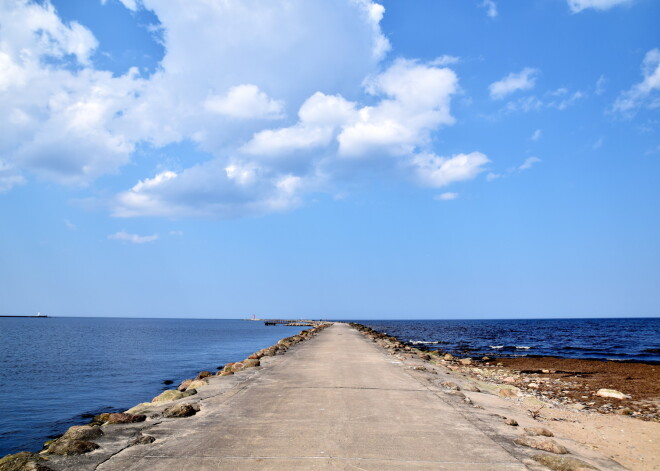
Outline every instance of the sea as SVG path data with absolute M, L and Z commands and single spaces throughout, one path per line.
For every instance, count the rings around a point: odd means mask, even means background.
M 276 343 L 279 339 L 299 333 L 304 327 L 265 326 L 263 322 L 235 320 L 156 319 L 50 317 L 46 318 L 0 318 L 0 456 L 21 451 L 39 451 L 46 440 L 61 435 L 71 426 L 87 423 L 97 413 L 123 411 L 141 402 L 149 401 L 165 389 L 175 388 L 182 380 L 196 376 L 202 370 L 214 371 L 228 362 L 241 360 L 258 350 Z
M 226 363 L 243 359 L 253 352 L 299 332 L 302 327 L 266 326 L 261 322 L 231 320 L 92 318 L 56 318 L 0 318 L 0 456 L 21 451 L 39 451 L 46 440 L 60 435 L 72 425 L 87 423 L 91 417 L 102 412 L 122 411 L 152 398 L 164 390 L 175 387 L 184 379 L 193 377 L 201 370 L 215 371 Z M 355 321 L 395 336 L 413 345 L 468 356 L 513 356 L 534 355 L 660 363 L 660 318 L 645 319 L 557 319 L 535 320 L 445 320 Z
M 411 345 L 431 350 L 439 350 L 457 355 L 474 357 L 491 356 L 511 357 L 528 356 L 552 356 L 556 357 L 620 361 L 633 361 L 660 364 L 660 318 L 591 318 L 587 319 L 482 320 L 401 320 L 375 321 L 371 320 L 355 321 L 393 336 Z

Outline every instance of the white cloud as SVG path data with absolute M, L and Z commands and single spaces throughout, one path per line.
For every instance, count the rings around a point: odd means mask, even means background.
M 586 9 L 607 10 L 613 7 L 620 5 L 631 3 L 632 0 L 567 0 L 571 12 L 576 13 L 580 12 Z
M 482 7 L 486 9 L 486 13 L 488 17 L 493 18 L 497 17 L 498 15 L 497 5 L 494 0 L 483 0 L 480 5 Z
M 141 235 L 127 233 L 127 232 L 123 230 L 113 234 L 108 235 L 108 239 L 117 240 L 128 242 L 136 244 L 141 244 L 155 241 L 160 237 L 156 234 L 145 236 L 139 236 Z
M 523 171 L 529 169 L 536 163 L 541 162 L 541 159 L 540 159 L 536 157 L 530 157 L 525 160 L 523 164 L 521 164 L 518 168 L 519 171 Z
M 222 96 L 214 95 L 210 96 L 205 102 L 205 106 L 208 111 L 242 119 L 259 118 L 275 119 L 282 117 L 283 105 L 282 101 L 271 99 L 255 85 L 247 84 L 230 88 L 226 95 Z
M 455 56 L 447 55 L 442 55 L 431 61 L 430 61 L 428 65 L 442 67 L 455 64 L 460 62 L 460 58 Z
M 412 158 L 411 165 L 417 178 L 422 185 L 433 187 L 442 187 L 455 182 L 463 181 L 475 178 L 478 174 L 484 171 L 483 166 L 491 161 L 485 155 L 479 152 L 473 152 L 468 154 L 458 154 L 449 158 L 437 156 L 433 154 L 419 154 Z
M 548 93 L 555 98 L 547 103 L 547 107 L 555 108 L 559 110 L 564 110 L 573 104 L 580 99 L 584 98 L 584 94 L 580 91 L 578 91 L 571 93 L 565 88 L 561 88 L 555 91 Z
M 450 104 L 452 95 L 457 92 L 458 80 L 454 72 L 449 69 L 433 67 L 412 61 L 399 60 L 383 73 L 374 77 L 366 82 L 368 92 L 373 95 L 385 97 L 374 106 L 366 106 L 360 109 L 357 121 L 344 127 L 338 137 L 340 155 L 352 157 L 369 155 L 375 153 L 387 155 L 401 155 L 414 153 L 415 149 L 427 142 L 430 132 L 443 125 L 454 124 L 454 119 L 450 113 Z
M 491 84 L 489 88 L 491 98 L 496 99 L 501 99 L 512 93 L 521 90 L 529 90 L 533 88 L 537 77 L 539 73 L 538 69 L 531 68 L 527 67 L 518 73 L 510 73 L 504 78 Z
M 120 77 L 94 68 L 91 59 L 99 44 L 90 31 L 76 22 L 64 23 L 48 0 L 39 3 L 0 2 L 0 130 L 0 192 L 7 191 L 32 176 L 66 185 L 88 185 L 100 176 L 117 173 L 129 163 L 135 150 L 142 147 L 158 148 L 185 142 L 209 157 L 206 162 L 188 162 L 188 169 L 157 163 L 157 170 L 112 198 L 111 211 L 114 216 L 230 217 L 291 209 L 302 203 L 305 193 L 320 190 L 341 194 L 340 181 L 353 169 L 379 161 L 398 177 L 410 178 L 411 168 L 417 182 L 435 187 L 475 177 L 488 158 L 477 152 L 445 158 L 430 153 L 433 134 L 454 122 L 450 102 L 459 89 L 457 75 L 447 67 L 460 59 L 446 54 L 429 63 L 400 59 L 383 71 L 381 61 L 391 46 L 379 27 L 385 8 L 371 0 L 272 0 L 265 2 L 258 0 L 118 0 L 129 10 L 149 9 L 159 20 L 165 54 L 152 75 L 143 78 L 135 68 Z
M 454 192 L 446 192 L 436 196 L 434 199 L 445 201 L 453 200 L 457 198 L 458 198 L 459 194 Z
M 530 138 L 533 141 L 538 141 L 542 136 L 542 130 L 540 129 L 536 129 Z
M 657 95 L 660 88 L 660 49 L 652 49 L 646 53 L 642 65 L 642 70 L 643 80 L 633 86 L 628 90 L 620 94 L 613 106 L 613 110 L 628 116 L 632 116 L 640 107 L 646 107 L 650 109 L 654 109 L 660 107 L 660 96 Z
M 502 177 L 502 176 L 503 175 L 492 172 L 489 172 L 486 177 L 486 179 L 488 182 L 493 181 Z
M 73 223 L 67 219 L 65 219 L 64 222 L 66 228 L 72 231 L 73 231 L 77 230 L 77 226 Z

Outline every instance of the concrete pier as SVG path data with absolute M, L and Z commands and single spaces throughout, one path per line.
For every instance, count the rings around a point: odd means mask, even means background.
M 331 469 L 390 470 L 518 470 L 529 469 L 493 436 L 488 434 L 461 408 L 457 408 L 449 398 L 428 387 L 393 357 L 346 324 L 335 324 L 314 338 L 299 345 L 264 368 L 231 392 L 205 398 L 201 403 L 201 411 L 194 417 L 164 421 L 148 432 L 159 438 L 153 444 L 126 448 L 98 466 L 98 470 L 291 470 Z

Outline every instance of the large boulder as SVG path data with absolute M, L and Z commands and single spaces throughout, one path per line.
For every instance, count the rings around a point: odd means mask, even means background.
M 67 456 L 70 455 L 78 455 L 90 452 L 101 447 L 93 442 L 85 440 L 79 440 L 59 439 L 52 442 L 47 449 L 47 453 L 51 454 Z
M 557 454 L 566 454 L 570 452 L 563 446 L 557 443 L 553 440 L 549 438 L 532 437 L 528 436 L 524 436 L 516 439 L 514 441 L 516 444 L 533 448 Z
M 126 424 L 142 422 L 146 420 L 146 415 L 140 414 L 135 414 L 124 412 L 126 413 L 112 413 L 107 415 L 103 414 L 104 418 L 104 424 Z
M 92 440 L 101 437 L 104 433 L 99 427 L 95 427 L 87 425 L 81 426 L 73 426 L 69 428 L 65 434 L 61 437 L 62 439 L 79 440 Z
M 549 468 L 554 471 L 581 471 L 587 469 L 599 469 L 579 459 L 567 456 L 560 456 L 544 454 L 538 454 L 532 457 L 534 460 Z
M 597 396 L 607 398 L 612 398 L 621 400 L 626 399 L 630 399 L 631 396 L 625 394 L 619 391 L 612 389 L 599 389 L 596 393 Z
M 242 361 L 241 363 L 243 364 L 244 368 L 249 368 L 253 367 L 260 366 L 260 361 L 257 359 L 248 359 L 250 358 L 247 359 Z
M 182 392 L 177 390 L 167 390 L 152 399 L 152 402 L 156 403 L 163 402 L 168 402 L 183 398 L 184 396 Z
M 163 416 L 169 418 L 173 418 L 188 417 L 196 414 L 200 410 L 199 406 L 192 404 L 177 404 L 166 408 L 163 412 Z
M 178 391 L 185 391 L 189 386 L 192 383 L 193 379 L 187 379 L 180 383 L 180 384 L 177 388 Z
M 210 372 L 205 370 L 200 372 L 195 379 L 196 380 L 200 380 L 207 377 L 211 376 L 213 374 Z
M 8 455 L 0 459 L 0 471 L 52 471 L 52 469 L 43 464 L 44 459 L 35 454 L 28 452 L 22 452 L 14 454 Z
M 185 391 L 189 391 L 192 389 L 198 389 L 207 385 L 209 385 L 207 381 L 203 379 L 196 379 L 189 384 L 187 390 Z

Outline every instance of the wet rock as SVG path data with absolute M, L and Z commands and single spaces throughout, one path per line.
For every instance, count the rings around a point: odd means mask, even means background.
M 533 436 L 540 436 L 553 437 L 554 435 L 551 431 L 546 428 L 542 427 L 528 427 L 523 429 L 525 430 L 525 431 L 528 435 Z
M 629 399 L 631 396 L 625 394 L 619 391 L 612 389 L 599 389 L 596 393 L 596 395 L 601 397 L 608 398 L 612 398 L 621 400 L 625 399 Z
M 138 445 L 144 445 L 153 443 L 156 439 L 153 436 L 145 434 L 141 434 L 131 442 L 131 446 Z
M 176 400 L 184 397 L 182 392 L 177 390 L 167 390 L 152 399 L 152 402 L 156 403 L 163 402 L 168 402 Z
M 191 379 L 187 379 L 180 383 L 180 384 L 177 388 L 178 391 L 183 391 L 188 388 L 188 387 L 193 380 Z
M 515 419 L 509 418 L 505 418 L 504 422 L 506 425 L 513 426 L 517 426 L 519 425 L 517 421 Z
M 200 410 L 199 406 L 191 404 L 177 404 L 166 408 L 163 412 L 163 416 L 169 418 L 176 418 L 193 416 Z
M 557 454 L 566 454 L 570 452 L 563 446 L 548 438 L 540 438 L 527 436 L 523 436 L 514 440 L 516 444 L 533 448 Z
M 71 455 L 77 455 L 87 453 L 100 448 L 100 446 L 93 442 L 85 440 L 75 440 L 59 439 L 51 443 L 47 450 L 47 453 L 66 456 Z
M 244 368 L 249 368 L 253 367 L 260 366 L 260 361 L 257 359 L 252 359 L 248 358 L 248 359 L 242 361 L 241 363 L 242 363 Z
M 441 386 L 447 389 L 458 391 L 460 391 L 461 388 L 454 382 L 449 381 L 445 381 L 441 383 Z
M 52 471 L 52 469 L 43 464 L 44 459 L 37 455 L 29 452 L 22 452 L 14 454 L 8 455 L 0 459 L 0 471 Z
M 163 383 L 165 385 L 169 385 L 173 384 L 173 381 L 171 380 L 164 380 Z
M 205 370 L 200 372 L 195 379 L 196 380 L 200 380 L 207 377 L 211 376 L 213 374 L 210 372 Z
M 79 440 L 92 440 L 98 438 L 104 434 L 100 428 L 87 425 L 81 426 L 73 426 L 69 428 L 65 434 L 61 437 L 62 439 Z
M 549 468 L 554 471 L 578 471 L 588 469 L 594 469 L 599 469 L 579 459 L 567 456 L 560 456 L 544 454 L 538 454 L 532 457 L 532 458 L 539 463 Z
M 188 386 L 187 391 L 191 389 L 198 389 L 207 385 L 209 385 L 207 381 L 203 379 L 199 380 L 195 380 L 191 382 Z

